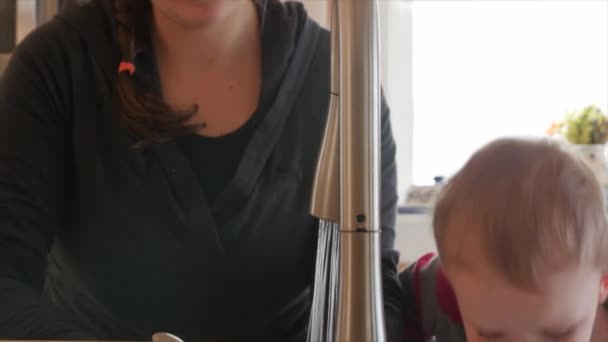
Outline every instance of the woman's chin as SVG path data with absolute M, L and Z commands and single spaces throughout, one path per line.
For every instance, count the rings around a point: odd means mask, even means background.
M 227 16 L 244 1 L 236 0 L 152 0 L 154 8 L 162 13 L 174 22 L 186 27 L 201 27 L 209 25 Z

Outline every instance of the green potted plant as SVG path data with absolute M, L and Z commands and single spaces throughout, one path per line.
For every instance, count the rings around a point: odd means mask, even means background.
M 559 135 L 571 145 L 574 152 L 581 156 L 594 169 L 603 185 L 608 185 L 606 143 L 608 140 L 608 118 L 597 106 L 591 105 L 579 111 L 575 111 L 567 113 L 562 121 L 555 122 L 547 132 L 550 135 Z

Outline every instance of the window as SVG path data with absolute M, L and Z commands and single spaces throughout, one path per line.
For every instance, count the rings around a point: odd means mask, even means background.
M 458 169 L 475 150 L 488 141 L 501 136 L 543 136 L 552 121 L 560 119 L 565 112 L 592 104 L 598 105 L 605 113 L 608 109 L 608 1 L 455 1 L 415 1 L 402 4 L 411 7 L 412 104 L 411 181 L 416 184 L 431 184 L 435 175 L 449 176 Z M 402 82 L 407 85 L 408 80 L 391 80 L 391 86 Z M 402 127 L 396 125 L 395 134 L 400 136 Z M 409 116 L 402 109 L 397 115 Z M 407 169 L 409 165 L 400 164 L 400 169 Z M 388 69 L 400 67 L 389 63 Z M 408 171 L 402 171 L 400 176 L 407 175 Z M 408 150 L 407 145 L 398 148 Z M 387 34 L 392 34 L 390 26 Z
M 383 87 L 392 112 L 391 120 L 398 149 L 397 160 L 399 171 L 399 194 L 403 197 L 410 184 L 431 184 L 435 176 L 451 176 L 475 150 L 490 140 L 503 136 L 542 136 L 553 121 L 561 119 L 565 112 L 593 104 L 608 112 L 608 1 L 600 0 L 476 0 L 380 0 L 382 72 Z M 313 17 L 327 25 L 326 1 L 303 0 Z

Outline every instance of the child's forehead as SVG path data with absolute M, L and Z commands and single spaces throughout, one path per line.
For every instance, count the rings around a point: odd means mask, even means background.
M 607 245 L 597 240 L 603 240 L 602 236 L 594 240 L 591 233 L 584 236 L 577 236 L 568 229 L 560 228 L 561 233 L 547 234 L 533 233 L 527 234 L 526 230 L 541 230 L 547 232 L 552 230 L 546 227 L 531 227 L 527 229 L 521 229 L 516 225 L 509 225 L 505 227 L 486 227 L 480 222 L 467 222 L 463 220 L 453 220 L 442 236 L 442 240 L 438 242 L 442 264 L 471 272 L 483 272 L 487 270 L 500 270 L 499 275 L 503 275 L 517 286 L 533 289 L 537 288 L 543 274 L 548 275 L 573 267 L 601 267 L 596 252 L 600 246 Z
M 539 270 L 536 276 L 536 282 L 534 288 L 528 288 L 520 286 L 507 275 L 498 269 L 485 258 L 482 251 L 471 246 L 466 252 L 467 265 L 463 266 L 457 265 L 442 265 L 442 270 L 446 275 L 453 286 L 462 285 L 468 287 L 483 287 L 489 290 L 496 289 L 524 294 L 535 295 L 539 297 L 548 296 L 554 293 L 559 294 L 565 294 L 567 289 L 581 289 L 584 285 L 592 283 L 600 284 L 602 279 L 608 275 L 604 271 L 591 265 L 574 264 L 560 268 L 546 268 Z
M 513 285 L 504 277 L 490 270 L 476 272 L 453 270 L 446 270 L 446 274 L 455 292 L 464 320 L 488 324 L 499 324 L 501 320 L 513 320 L 518 323 L 520 317 L 523 324 L 556 325 L 560 322 L 567 323 L 578 319 L 595 308 L 597 304 L 601 275 L 598 270 L 579 268 L 573 268 L 545 275 L 539 279 L 538 291 L 522 289 Z

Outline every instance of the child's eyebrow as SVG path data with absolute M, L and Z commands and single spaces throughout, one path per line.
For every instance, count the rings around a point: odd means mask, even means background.
M 485 338 L 496 339 L 504 337 L 504 333 L 497 331 L 491 331 L 479 328 L 477 328 L 477 334 L 480 336 Z
M 565 328 L 562 324 L 560 328 L 548 329 L 543 329 L 542 331 L 542 335 L 552 338 L 555 338 L 564 337 L 570 334 L 578 328 L 581 324 L 581 323 L 585 321 L 586 317 L 583 318 L 578 320 L 574 323 L 565 326 Z

